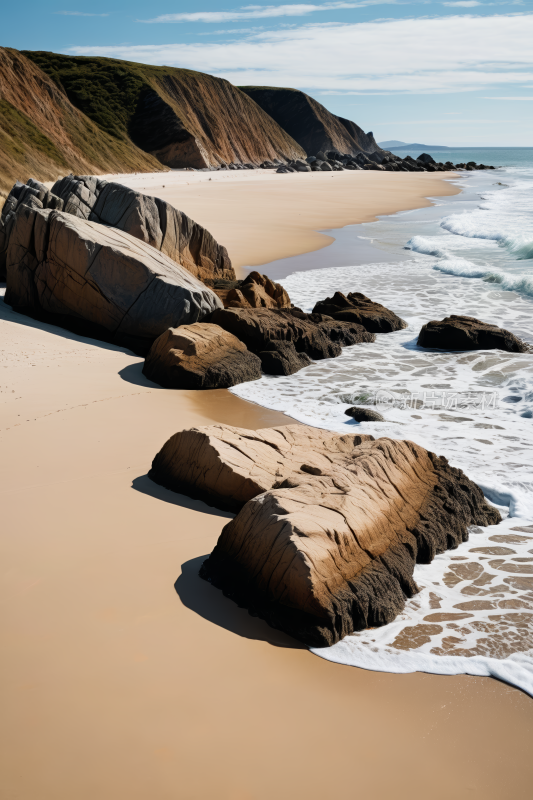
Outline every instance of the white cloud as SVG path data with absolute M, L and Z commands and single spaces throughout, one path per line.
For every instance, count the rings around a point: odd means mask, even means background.
M 396 19 L 348 24 L 308 24 L 286 30 L 260 32 L 236 41 L 206 43 L 89 47 L 70 48 L 69 52 L 81 55 L 100 55 L 148 63 L 184 67 L 217 75 L 239 85 L 247 84 L 300 87 L 304 89 L 355 95 L 370 94 L 466 92 L 533 82 L 533 14 L 495 16 L 450 16 L 438 18 Z
M 507 96 L 502 96 L 498 97 L 484 97 L 480 99 L 499 100 L 522 101 L 524 100 L 529 101 L 533 101 L 533 96 L 513 96 L 515 97 Z
M 275 6 L 244 6 L 239 10 L 235 11 L 199 12 L 192 12 L 160 15 L 156 18 L 138 21 L 147 23 L 175 23 L 192 22 L 217 23 L 248 19 L 257 19 L 272 18 L 284 16 L 302 16 L 317 12 L 324 12 L 336 10 L 360 8 L 368 6 L 383 4 L 396 4 L 399 0 L 359 0 L 359 2 L 332 2 L 318 5 L 314 4 L 290 4 Z
M 110 13 L 101 13 L 101 14 L 72 11 L 60 11 L 56 12 L 53 12 L 57 15 L 73 16 L 86 17 L 108 17 Z
M 454 7 L 468 7 L 468 8 L 485 5 L 477 0 L 455 0 L 452 2 L 445 2 L 441 3 L 445 6 Z

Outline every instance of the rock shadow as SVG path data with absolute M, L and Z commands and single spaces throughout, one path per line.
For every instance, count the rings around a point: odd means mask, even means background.
M 144 361 L 141 362 L 130 364 L 118 372 L 119 377 L 128 383 L 153 389 L 163 389 L 160 385 L 153 382 L 144 375 L 142 371 L 144 365 Z
M 272 628 L 259 618 L 251 617 L 246 609 L 240 608 L 231 600 L 223 595 L 222 591 L 214 587 L 209 583 L 199 577 L 198 573 L 203 562 L 209 556 L 206 554 L 192 559 L 182 564 L 182 572 L 174 585 L 175 590 L 184 605 L 208 621 L 244 638 L 264 641 L 273 646 L 295 649 L 307 649 L 305 645 L 281 631 Z
M 136 478 L 132 482 L 132 488 L 135 490 L 159 500 L 191 510 L 198 511 L 202 513 L 217 516 L 228 520 L 236 516 L 230 512 L 224 511 L 208 505 L 200 500 L 194 499 L 170 490 L 163 487 L 151 480 L 147 474 Z

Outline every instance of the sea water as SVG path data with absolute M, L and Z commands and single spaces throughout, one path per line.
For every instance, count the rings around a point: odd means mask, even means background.
M 286 413 L 300 422 L 341 432 L 360 432 L 413 441 L 449 459 L 481 487 L 489 501 L 500 509 L 504 521 L 497 526 L 471 528 L 469 541 L 435 558 L 431 565 L 416 565 L 414 577 L 421 591 L 406 602 L 403 613 L 387 626 L 355 633 L 333 646 L 312 651 L 331 661 L 382 671 L 493 675 L 533 694 L 533 354 L 515 354 L 496 350 L 461 352 L 422 349 L 416 342 L 423 323 L 452 314 L 466 314 L 506 328 L 533 345 L 533 158 L 520 164 L 489 172 L 465 173 L 455 180 L 464 191 L 455 197 L 435 199 L 432 207 L 329 233 L 343 240 L 343 259 L 351 236 L 353 264 L 289 273 L 294 259 L 286 259 L 287 276 L 281 280 L 294 304 L 310 312 L 316 301 L 339 292 L 359 291 L 390 308 L 409 324 L 405 330 L 377 335 L 375 343 L 344 348 L 341 357 L 316 362 L 291 377 L 266 376 L 230 390 L 241 397 Z M 352 404 L 381 410 L 385 422 L 357 424 L 343 412 Z M 357 263 L 360 243 L 375 253 L 370 263 Z M 334 244 L 322 252 L 324 264 L 337 262 Z

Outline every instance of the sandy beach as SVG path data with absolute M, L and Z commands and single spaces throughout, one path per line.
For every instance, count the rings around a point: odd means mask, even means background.
M 3 641 L 1 751 L 3 797 L 21 800 L 207 800 L 321 800 L 334 796 L 421 800 L 530 798 L 533 775 L 530 753 L 533 730 L 533 702 L 527 695 L 493 679 L 376 673 L 330 663 L 309 653 L 302 645 L 247 614 L 196 575 L 230 515 L 156 486 L 146 477 L 153 457 L 170 435 L 183 428 L 217 421 L 254 429 L 293 422 L 288 417 L 246 402 L 223 390 L 200 392 L 163 390 L 142 377 L 142 360 L 121 348 L 86 339 L 17 314 L 0 301 L 0 427 L 2 527 L 1 633 Z M 164 173 L 113 177 L 118 181 L 169 201 L 209 229 L 227 248 L 236 267 L 243 268 L 326 247 L 331 239 L 316 231 L 375 219 L 379 215 L 431 204 L 427 197 L 458 193 L 457 187 L 434 175 L 368 172 L 282 175 L 251 173 Z

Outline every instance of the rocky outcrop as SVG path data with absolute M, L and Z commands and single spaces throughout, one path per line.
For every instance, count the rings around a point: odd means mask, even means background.
M 357 422 L 377 422 L 384 421 L 384 417 L 377 412 L 363 407 L 354 406 L 345 410 L 344 413 L 352 418 Z
M 238 281 L 222 280 L 216 280 L 212 288 L 222 301 L 225 308 L 291 308 L 291 302 L 288 294 L 281 284 L 273 282 L 265 275 L 253 271 L 243 280 Z
M 150 477 L 169 488 L 241 511 L 223 530 L 216 546 L 199 573 L 252 614 L 312 646 L 328 646 L 357 630 L 388 624 L 402 611 L 406 599 L 418 591 L 412 573 L 415 563 L 429 563 L 435 555 L 468 539 L 468 526 L 495 524 L 501 519 L 498 511 L 487 504 L 479 488 L 445 460 L 410 442 L 335 434 L 304 426 L 294 425 L 255 432 L 221 425 L 189 430 L 172 436 L 154 460 Z
M 341 463 L 361 442 L 374 441 L 371 435 L 349 434 L 341 435 L 328 431 L 297 424 L 253 431 L 220 424 L 207 426 L 180 431 L 170 438 L 153 460 L 149 478 L 169 489 L 200 499 L 215 507 L 238 511 L 251 499 L 270 490 L 289 477 L 300 473 L 303 466 L 308 473 L 317 474 L 328 471 L 333 463 Z
M 407 323 L 391 311 L 382 305 L 371 300 L 360 292 L 350 292 L 347 296 L 337 291 L 333 297 L 317 302 L 313 309 L 313 313 L 328 315 L 337 320 L 352 322 L 362 325 L 367 331 L 375 333 L 384 333 L 403 329 L 407 327 Z
M 74 56 L 35 51 L 25 53 L 60 86 L 71 101 L 103 130 L 125 144 L 138 147 L 168 167 L 203 169 L 232 164 L 249 164 L 258 166 L 267 160 L 285 161 L 306 155 L 298 143 L 243 92 L 226 80 L 192 70 L 135 63 L 106 58 Z
M 421 328 L 417 343 L 421 347 L 460 351 L 471 350 L 477 350 L 498 349 L 510 352 L 522 353 L 532 351 L 531 346 L 521 340 L 509 331 L 468 316 L 452 315 L 440 321 L 430 321 Z
M 369 333 L 360 325 L 335 320 L 321 315 L 307 314 L 296 308 L 284 309 L 231 309 L 216 310 L 210 318 L 211 321 L 232 333 L 245 343 L 249 350 L 257 354 L 262 359 L 263 369 L 266 373 L 275 363 L 276 369 L 290 371 L 274 371 L 273 374 L 291 374 L 310 362 L 301 358 L 302 354 L 314 360 L 339 356 L 343 346 L 374 341 L 375 336 Z
M 145 360 L 143 372 L 149 379 L 165 388 L 176 389 L 202 389 L 227 388 L 243 382 L 255 380 L 261 377 L 261 361 L 257 356 L 249 352 L 244 344 L 231 334 L 216 325 L 207 323 L 196 323 L 189 325 L 183 325 L 178 328 L 170 328 L 155 340 Z
M 314 156 L 320 151 L 326 152 L 331 150 L 352 155 L 362 152 L 382 152 L 371 133 L 365 134 L 361 128 L 351 121 L 335 116 L 313 98 L 301 91 L 288 88 L 244 86 L 240 89 L 251 98 L 295 140 L 301 145 L 308 155 Z
M 235 280 L 235 274 L 225 247 L 219 245 L 210 233 L 183 213 L 161 199 L 142 194 L 117 183 L 110 183 L 92 176 L 74 176 L 70 175 L 57 181 L 51 190 L 64 201 L 64 210 L 81 218 L 111 226 L 127 233 L 149 244 L 182 266 L 207 285 L 212 285 L 217 280 Z
M 18 311 L 94 337 L 124 345 L 142 355 L 148 351 L 153 341 L 168 328 L 198 321 L 221 305 L 219 298 L 185 269 L 146 243 L 121 231 L 81 219 L 65 212 L 22 206 L 15 213 L 10 232 L 6 256 L 7 286 L 5 301 Z
M 41 181 L 55 180 L 58 175 L 72 170 L 90 173 L 152 171 L 163 168 L 157 159 L 140 149 L 127 137 L 122 139 L 110 134 L 78 109 L 68 98 L 62 86 L 55 81 L 27 56 L 13 49 L 0 47 L 0 191 L 7 191 L 21 175 L 33 174 Z M 113 89 L 117 93 L 116 85 Z

